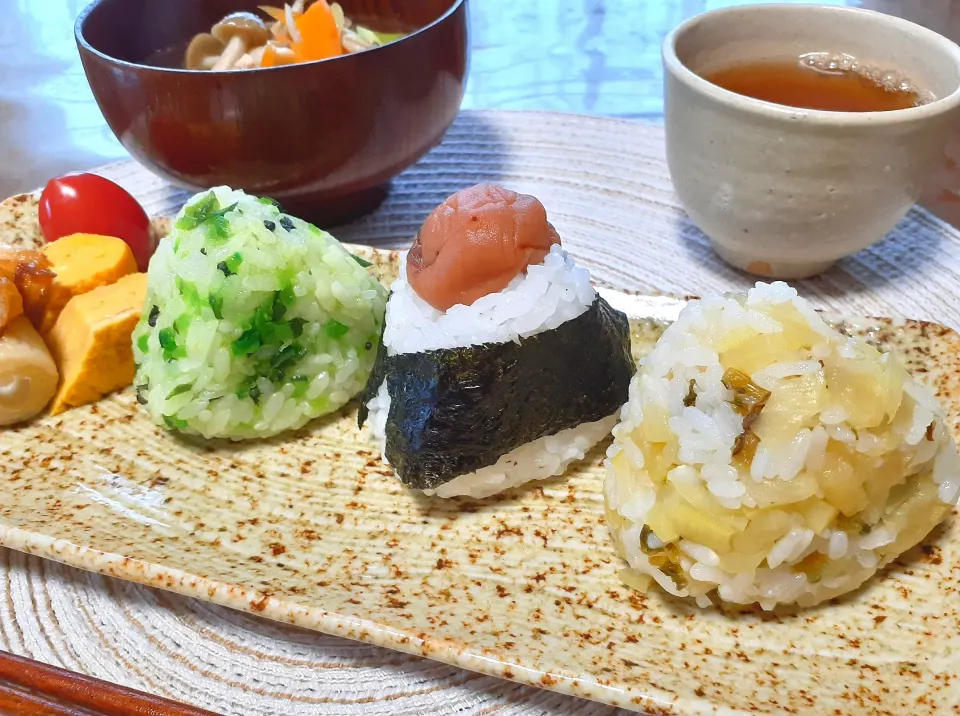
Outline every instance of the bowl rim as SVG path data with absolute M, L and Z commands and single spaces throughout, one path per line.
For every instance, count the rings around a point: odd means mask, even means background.
M 799 16 L 815 13 L 858 16 L 887 24 L 907 33 L 918 36 L 953 60 L 960 79 L 960 46 L 938 32 L 899 17 L 859 7 L 773 2 L 744 6 L 740 5 L 707 11 L 690 18 L 670 31 L 661 45 L 661 58 L 665 74 L 681 82 L 691 90 L 720 104 L 771 119 L 840 126 L 888 126 L 931 118 L 956 110 L 960 105 L 960 80 L 953 91 L 928 103 L 903 109 L 865 112 L 849 112 L 791 107 L 739 94 L 721 87 L 705 79 L 686 66 L 676 53 L 676 45 L 681 36 L 701 23 L 728 14 L 776 12 L 794 13 Z
M 221 77 L 225 75 L 245 75 L 288 70 L 300 67 L 309 67 L 385 50 L 389 48 L 426 33 L 443 23 L 467 4 L 467 0 L 453 0 L 449 8 L 435 20 L 400 38 L 384 45 L 360 52 L 305 62 L 266 68 L 232 69 L 215 71 L 211 70 L 190 70 L 183 68 L 158 67 L 142 63 L 123 60 L 103 52 L 92 45 L 84 35 L 83 26 L 90 15 L 107 0 L 92 0 L 81 12 L 74 24 L 74 33 L 75 41 L 82 50 L 115 65 L 147 72 L 180 74 L 185 76 L 214 77 Z

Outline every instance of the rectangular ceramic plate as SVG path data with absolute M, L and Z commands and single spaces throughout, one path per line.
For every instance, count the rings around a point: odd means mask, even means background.
M 186 442 L 152 425 L 128 390 L 96 404 L 0 433 L 0 544 L 82 568 L 158 587 L 293 624 L 436 659 L 469 669 L 652 713 L 810 712 L 825 713 L 943 713 L 957 706 L 959 552 L 956 519 L 858 593 L 840 602 L 808 611 L 704 610 L 656 592 L 646 595 L 629 591 L 616 579 L 620 566 L 603 522 L 603 444 L 569 475 L 484 501 L 431 499 L 404 489 L 356 426 L 355 405 L 289 436 L 240 444 Z M 960 337 L 946 328 L 927 323 L 866 320 L 843 325 L 904 358 L 911 369 L 946 401 L 955 433 L 959 418 Z M 635 356 L 643 356 L 683 304 L 680 300 L 607 293 L 608 299 L 632 318 Z M 387 282 L 395 274 L 398 254 L 357 249 Z

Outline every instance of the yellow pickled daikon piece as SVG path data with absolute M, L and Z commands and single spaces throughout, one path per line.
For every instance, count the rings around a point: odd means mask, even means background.
M 828 394 L 823 374 L 819 372 L 798 376 L 793 376 L 780 380 L 773 391 L 771 396 L 752 429 L 763 444 L 787 445 L 796 436 L 799 429 L 808 428 L 816 424 L 819 413 L 827 407 Z
M 853 430 L 874 428 L 893 418 L 897 411 L 902 397 L 905 373 L 897 361 L 888 359 L 882 360 L 879 351 L 862 341 L 848 341 L 823 359 L 825 380 L 831 400 L 846 412 L 847 422 Z
M 843 448 L 833 444 L 828 449 L 818 481 L 827 502 L 836 508 L 845 516 L 852 516 L 864 509 L 868 503 L 868 496 L 862 484 L 867 474 L 854 468 L 854 459 Z

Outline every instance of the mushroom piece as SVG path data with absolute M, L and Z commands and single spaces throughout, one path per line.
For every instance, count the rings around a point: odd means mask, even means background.
M 264 54 L 266 50 L 266 44 L 252 50 L 241 57 L 234 65 L 234 69 L 251 69 L 261 67 Z
M 233 69 L 251 69 L 256 67 L 256 66 L 250 53 L 244 53 L 236 62 L 233 67 Z
M 213 27 L 211 32 L 214 37 L 226 45 L 224 50 L 219 59 L 213 67 L 215 71 L 230 69 L 251 48 L 265 44 L 271 36 L 267 27 L 257 16 L 247 12 L 237 12 L 227 16 Z
M 184 65 L 187 70 L 209 70 L 215 65 L 225 48 L 224 43 L 209 33 L 203 33 L 195 36 L 191 41 L 186 51 Z

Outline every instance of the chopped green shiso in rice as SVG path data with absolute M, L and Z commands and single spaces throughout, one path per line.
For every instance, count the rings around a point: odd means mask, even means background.
M 192 198 L 182 209 L 169 236 L 162 240 L 150 264 L 144 313 L 133 335 L 138 400 L 157 423 L 186 434 L 235 439 L 271 436 L 337 410 L 362 390 L 374 363 L 385 313 L 386 291 L 336 239 L 312 225 L 283 213 L 277 203 L 222 186 Z

